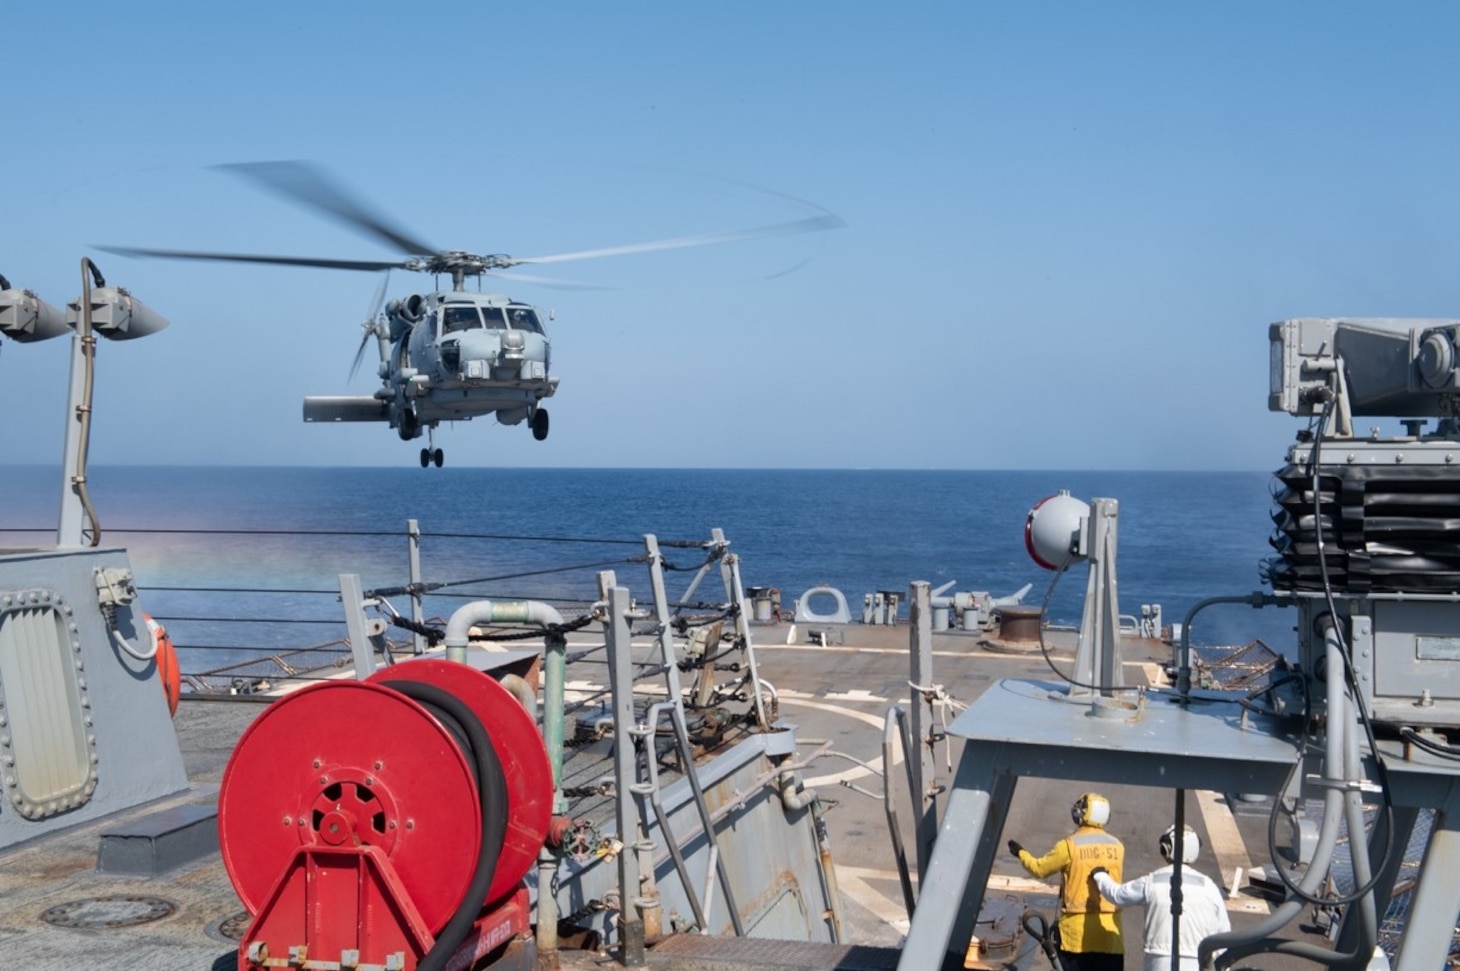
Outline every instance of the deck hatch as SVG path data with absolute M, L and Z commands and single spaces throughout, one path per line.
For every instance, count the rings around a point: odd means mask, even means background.
M 96 787 L 97 755 L 78 632 L 69 604 L 54 590 L 36 589 L 19 591 L 0 591 L 0 772 L 7 802 L 24 818 L 38 821 L 86 804 Z

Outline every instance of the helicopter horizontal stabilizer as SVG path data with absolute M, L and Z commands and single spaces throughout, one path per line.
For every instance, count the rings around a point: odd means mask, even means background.
M 306 396 L 303 405 L 303 417 L 305 422 L 389 422 L 389 407 L 387 402 L 371 396 Z

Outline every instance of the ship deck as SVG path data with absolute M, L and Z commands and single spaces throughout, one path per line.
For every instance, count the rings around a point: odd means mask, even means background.
M 894 968 L 908 922 L 880 793 L 883 781 L 866 767 L 880 764 L 884 717 L 891 705 L 911 706 L 908 626 L 824 626 L 826 644 L 807 644 L 804 624 L 797 643 L 787 643 L 791 624 L 754 627 L 760 677 L 775 686 L 780 719 L 797 724 L 802 744 L 825 741 L 831 753 L 806 768 L 805 781 L 824 804 L 843 908 L 842 945 L 767 945 L 766 941 L 676 938 L 648 952 L 649 966 L 680 971 L 697 969 Z M 236 739 L 264 706 L 257 700 L 184 701 L 175 720 L 191 788 L 184 794 L 125 814 L 33 840 L 0 854 L 0 968 L 177 969 L 233 969 L 243 909 L 216 854 L 154 878 L 105 874 L 97 870 L 99 839 L 163 808 L 214 804 L 222 774 Z M 1196 793 L 1194 823 L 1210 849 L 1197 866 L 1228 888 L 1234 928 L 1268 913 L 1267 899 L 1240 884 L 1242 874 L 1265 858 L 1266 815 L 1227 793 Z M 1003 644 L 973 632 L 952 631 L 933 634 L 934 679 L 954 704 L 968 705 L 1001 679 L 1050 680 L 1053 672 L 1035 644 Z M 1068 806 L 1089 785 L 1070 779 L 1030 779 L 1015 792 L 1004 833 L 1040 853 L 1068 831 Z M 1160 789 L 1133 784 L 1101 786 L 1115 809 L 1110 829 L 1125 840 L 1130 875 L 1160 866 L 1155 840 L 1169 822 L 1171 802 Z M 1056 885 L 1030 879 L 1013 858 L 1001 853 L 993 863 L 985 899 L 1054 913 Z M 1153 641 L 1125 641 L 1127 682 L 1155 681 L 1170 649 Z M 999 966 L 1040 967 L 1045 962 L 1035 942 L 1021 936 L 997 962 Z M 950 784 L 963 742 L 952 735 L 937 753 L 937 779 Z M 893 773 L 905 846 L 914 847 L 911 808 L 901 771 Z M 599 967 L 612 958 L 598 952 L 562 950 L 559 963 L 568 968 Z M 1127 943 L 1128 966 L 1140 966 L 1139 924 L 1133 920 Z M 139 911 L 169 907 L 165 917 L 128 925 Z M 57 924 L 42 918 L 59 907 L 78 919 Z

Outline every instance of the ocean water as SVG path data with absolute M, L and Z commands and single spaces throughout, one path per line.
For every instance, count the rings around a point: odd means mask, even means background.
M 338 623 L 338 575 L 357 572 L 367 589 L 406 582 L 406 521 L 419 521 L 424 578 L 451 584 L 451 597 L 427 605 L 444 617 L 462 597 L 545 599 L 571 607 L 595 599 L 597 571 L 609 568 L 641 600 L 650 599 L 646 569 L 635 561 L 647 532 L 664 542 L 706 540 L 720 526 L 741 559 L 744 584 L 779 588 L 786 608 L 808 588 L 825 583 L 842 590 L 858 618 L 864 594 L 881 589 L 905 593 L 913 580 L 1002 595 L 1033 583 L 1025 604 L 1047 602 L 1050 621 L 1073 624 L 1080 615 L 1087 569 L 1076 566 L 1058 579 L 1032 562 L 1024 547 L 1023 526 L 1030 506 L 1056 491 L 1120 500 L 1117 582 L 1122 614 L 1136 614 L 1142 604 L 1161 604 L 1165 623 L 1178 622 L 1202 598 L 1259 591 L 1258 563 L 1269 554 L 1271 478 L 1267 473 L 954 471 L 313 468 L 209 467 L 97 467 L 88 476 L 105 546 L 127 546 L 146 610 L 166 620 L 179 643 L 201 647 L 300 642 L 300 623 Z M 0 546 L 51 542 L 59 501 L 59 470 L 27 466 L 3 468 Z M 1259 637 L 1277 649 L 1291 651 L 1292 611 L 1222 606 L 1201 613 L 1191 630 L 1199 643 L 1237 644 Z M 698 567 L 700 551 L 674 547 L 665 554 L 678 567 Z M 692 574 L 674 571 L 668 580 L 671 599 L 677 598 Z M 268 591 L 254 595 L 217 592 L 224 587 Z M 189 620 L 223 611 L 225 623 Z M 715 598 L 715 583 L 707 582 L 696 597 Z

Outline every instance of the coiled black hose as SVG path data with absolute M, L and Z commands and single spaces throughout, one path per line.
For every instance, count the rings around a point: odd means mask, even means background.
M 470 708 L 448 692 L 429 684 L 401 679 L 381 683 L 420 704 L 451 734 L 466 757 L 477 783 L 482 813 L 481 851 L 471 881 L 455 911 L 417 967 L 419 971 L 440 971 L 463 940 L 481 910 L 494 876 L 506 828 L 508 811 L 505 776 L 486 729 Z

